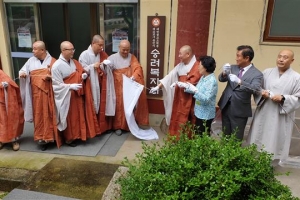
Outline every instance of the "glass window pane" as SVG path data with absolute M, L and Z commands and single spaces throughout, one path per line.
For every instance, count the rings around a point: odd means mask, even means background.
M 38 19 L 37 14 L 36 4 L 28 3 L 5 3 L 7 17 L 7 21 L 9 33 L 10 40 L 11 52 L 13 67 L 13 76 L 18 78 L 18 73 L 21 68 L 32 54 L 32 43 L 39 39 L 39 32 L 37 20 Z M 18 80 L 15 81 L 18 83 Z
M 32 43 L 37 40 L 37 24 L 35 18 L 35 8 L 34 4 L 6 4 L 6 9 L 8 25 L 10 39 L 11 47 L 11 51 L 14 52 L 31 52 L 32 50 Z
M 137 12 L 138 8 L 138 4 L 105 4 L 104 13 L 105 42 L 106 41 L 105 51 L 110 55 L 118 51 L 118 45 L 121 39 L 128 39 L 131 44 L 131 52 L 139 58 L 139 49 L 138 51 L 139 46 L 138 28 L 138 14 Z
M 27 61 L 29 59 L 27 58 L 14 58 L 12 59 L 13 63 L 13 76 L 15 80 L 16 83 L 19 84 L 19 80 L 18 78 L 19 74 L 18 73 L 19 71 Z
M 282 0 L 276 0 L 274 6 L 272 19 L 270 32 L 270 36 L 300 36 L 300 28 L 299 24 L 300 14 L 299 9 L 300 5 L 300 1 L 298 0 L 288 0 L 290 1 Z

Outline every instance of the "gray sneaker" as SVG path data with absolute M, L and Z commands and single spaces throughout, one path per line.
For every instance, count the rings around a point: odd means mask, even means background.
M 119 136 L 123 135 L 122 134 L 122 130 L 119 129 L 115 131 L 115 134 Z

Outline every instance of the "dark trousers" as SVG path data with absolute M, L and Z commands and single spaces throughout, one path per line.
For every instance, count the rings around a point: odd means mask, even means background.
M 207 128 L 207 134 L 210 135 L 211 126 L 213 119 L 210 119 L 208 120 L 196 118 L 196 126 L 198 126 L 198 132 L 196 132 L 200 135 L 204 134 L 203 133 Z
M 225 135 L 230 135 L 234 133 L 235 133 L 237 139 L 242 140 L 243 140 L 245 127 L 247 123 L 248 117 L 240 117 L 232 116 L 231 112 L 231 107 L 232 105 L 230 103 L 226 105 L 222 111 L 222 128 Z M 232 108 L 232 109 L 236 109 L 237 108 Z

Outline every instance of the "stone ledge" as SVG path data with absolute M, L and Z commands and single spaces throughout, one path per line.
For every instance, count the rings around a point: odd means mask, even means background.
M 120 199 L 120 196 L 121 186 L 115 182 L 122 176 L 125 176 L 127 174 L 128 170 L 128 168 L 126 167 L 120 166 L 114 174 L 109 184 L 103 194 L 102 199 L 103 200 L 115 200 Z

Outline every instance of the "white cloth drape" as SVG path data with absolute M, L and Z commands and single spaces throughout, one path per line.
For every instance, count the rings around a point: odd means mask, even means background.
M 151 127 L 150 129 L 144 130 L 139 128 L 135 120 L 134 113 L 133 115 L 133 110 L 135 106 L 144 87 L 144 86 L 136 82 L 131 80 L 131 79 L 124 75 L 123 76 L 123 98 L 124 106 L 125 116 L 130 132 L 136 137 L 143 140 L 151 140 L 158 139 L 158 135 L 156 131 Z

